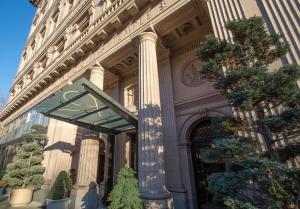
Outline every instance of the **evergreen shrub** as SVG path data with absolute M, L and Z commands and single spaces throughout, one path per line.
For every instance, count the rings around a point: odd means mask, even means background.
M 141 209 L 143 208 L 142 203 L 138 189 L 138 182 L 134 174 L 136 173 L 130 168 L 122 168 L 118 174 L 117 181 L 117 182 L 112 191 L 109 195 L 108 199 L 110 203 L 108 208 L 111 209 Z
M 54 200 L 65 199 L 63 198 L 69 197 L 69 195 L 72 189 L 72 182 L 69 174 L 65 171 L 61 171 L 56 178 L 56 179 L 48 195 L 48 198 Z
M 33 189 L 37 189 L 41 187 L 44 182 L 43 174 L 46 169 L 42 166 L 43 156 L 43 147 L 47 139 L 46 134 L 46 129 L 42 126 L 38 125 L 34 125 L 32 128 L 33 131 L 30 133 L 22 136 L 24 142 L 25 142 L 22 146 L 18 148 L 15 156 L 12 162 L 8 164 L 5 173 L 4 178 L 12 188 Z

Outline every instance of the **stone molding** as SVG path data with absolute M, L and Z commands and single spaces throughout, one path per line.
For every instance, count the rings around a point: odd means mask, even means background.
M 218 100 L 222 101 L 224 96 L 224 93 L 220 91 L 213 91 L 211 92 L 207 92 L 203 94 L 196 97 L 190 98 L 183 101 L 176 101 L 174 102 L 175 108 L 176 110 L 180 110 L 185 109 L 188 107 L 186 106 L 191 106 L 207 104 L 210 101 L 218 101 Z

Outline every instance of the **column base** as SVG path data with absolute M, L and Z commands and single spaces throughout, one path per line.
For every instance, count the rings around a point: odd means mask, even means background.
M 70 199 L 71 197 L 71 209 L 80 209 L 84 208 L 93 209 L 97 209 L 99 204 L 99 201 L 98 188 L 97 184 L 93 182 L 92 182 L 88 185 L 75 185 L 71 192 Z
M 174 209 L 189 209 L 188 205 L 189 205 L 186 194 L 186 192 L 178 192 L 172 191 L 171 194 L 173 198 L 173 201 Z
M 144 204 L 144 208 L 147 209 L 173 209 L 173 200 L 170 193 L 165 188 L 163 189 L 158 190 L 144 189 L 140 189 L 140 194 Z

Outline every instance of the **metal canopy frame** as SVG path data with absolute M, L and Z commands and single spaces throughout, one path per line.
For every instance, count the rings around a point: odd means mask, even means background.
M 73 124 L 81 127 L 108 134 L 115 135 L 124 132 L 131 131 L 137 128 L 138 124 L 137 116 L 130 112 L 120 104 L 101 90 L 95 85 L 86 79 L 82 78 L 72 84 L 62 89 L 51 96 L 38 105 L 37 110 L 39 112 L 50 118 L 52 118 Z M 69 98 L 68 94 L 72 94 L 73 96 Z

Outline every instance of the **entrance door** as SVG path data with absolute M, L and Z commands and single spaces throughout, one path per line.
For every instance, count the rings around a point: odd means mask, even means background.
M 105 144 L 103 140 L 100 140 L 99 147 L 98 165 L 98 169 L 97 182 L 98 185 L 103 184 L 104 179 L 105 165 Z
M 207 177 L 211 174 L 215 172 L 219 172 L 224 171 L 225 167 L 221 164 L 205 163 L 202 156 L 203 150 L 207 148 L 210 144 L 214 138 L 219 137 L 221 134 L 212 129 L 210 120 L 206 120 L 201 122 L 192 130 L 190 138 L 191 138 L 192 145 L 191 147 L 193 164 L 195 183 L 197 195 L 197 199 L 199 208 L 203 208 L 211 204 L 213 199 L 212 194 L 208 190 Z
M 133 169 L 136 173 L 137 176 L 137 173 L 137 140 L 137 136 L 135 132 L 128 132 L 127 134 L 126 149 L 125 147 L 126 151 L 125 164 L 129 167 Z

